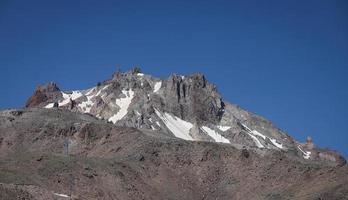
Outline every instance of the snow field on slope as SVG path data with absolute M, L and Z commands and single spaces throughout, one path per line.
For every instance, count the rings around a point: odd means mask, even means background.
M 80 97 L 84 95 L 79 91 L 72 91 L 72 93 L 70 94 L 66 94 L 68 93 L 61 92 L 63 98 L 64 99 L 58 102 L 59 106 L 63 106 L 69 103 L 70 103 L 70 99 L 73 100 L 80 98 Z M 44 107 L 46 108 L 53 108 L 54 103 L 49 103 L 49 104 Z
M 266 140 L 268 138 L 274 146 L 278 148 L 283 149 L 283 144 L 277 142 L 276 139 L 266 136 L 259 132 L 255 130 L 252 130 L 244 124 L 241 125 L 247 130 L 248 134 L 254 141 L 257 147 L 261 148 L 265 148 L 260 141 L 256 136 L 258 136 L 262 138 L 264 140 Z
M 80 107 L 84 113 L 90 113 L 91 107 L 93 106 L 94 102 L 91 100 L 95 97 L 100 95 L 101 93 L 102 92 L 110 86 L 111 85 L 107 85 L 102 88 L 95 94 L 92 93 L 95 93 L 97 88 L 95 87 L 92 88 L 87 91 L 89 92 L 86 92 L 85 96 L 87 99 L 87 101 L 84 101 L 79 104 L 78 107 Z
M 203 129 L 203 132 L 207 133 L 209 136 L 215 140 L 215 142 L 228 143 L 230 143 L 230 141 L 222 136 L 222 135 L 219 134 L 215 131 L 206 126 L 202 126 L 201 129 L 202 131 Z
M 83 111 L 85 113 L 90 113 L 91 108 L 93 104 L 92 99 L 94 96 L 95 98 L 95 95 L 91 95 L 95 90 L 95 88 L 91 88 L 85 95 L 87 99 L 87 101 L 82 102 L 77 106 L 80 107 Z
M 262 146 L 262 144 L 257 138 L 257 137 L 249 133 L 247 133 L 254 141 L 257 147 L 260 148 L 265 148 L 263 144 Z
M 134 96 L 134 92 L 131 88 L 129 91 L 125 90 L 122 90 L 122 93 L 127 97 L 116 99 L 116 105 L 120 107 L 120 109 L 116 114 L 109 118 L 109 122 L 110 121 L 114 123 L 115 123 L 124 117 L 128 112 L 128 108 L 131 103 L 132 100 Z
M 162 83 L 162 81 L 158 81 L 160 82 L 156 82 L 154 86 L 154 92 L 153 90 L 154 93 L 158 92 L 161 87 Z
M 305 151 L 301 149 L 300 145 L 298 145 L 298 149 L 303 153 L 303 158 L 305 159 L 309 159 L 311 154 L 311 152 L 309 151 Z
M 155 110 L 156 114 L 163 122 L 166 126 L 175 136 L 176 137 L 186 140 L 194 140 L 190 135 L 190 130 L 193 126 L 192 124 L 177 117 L 171 115 L 167 113 L 161 114 L 156 108 Z
M 219 125 L 218 127 L 217 125 L 217 128 L 224 132 L 230 129 L 232 127 L 228 126 L 223 126 Z

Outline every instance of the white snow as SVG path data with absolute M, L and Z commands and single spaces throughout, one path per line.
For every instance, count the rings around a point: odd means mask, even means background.
M 60 197 L 69 198 L 70 196 L 65 194 L 53 193 L 55 195 Z
M 186 78 L 184 77 L 186 76 L 181 76 L 182 79 Z
M 232 127 L 228 126 L 223 126 L 219 125 L 218 127 L 217 125 L 217 128 L 224 132 L 230 129 Z
M 265 148 L 262 144 L 258 139 L 256 139 L 258 138 L 253 135 L 249 133 L 247 133 L 254 141 L 257 147 L 260 148 Z
M 95 97 L 100 95 L 101 93 L 102 92 L 110 86 L 111 85 L 107 85 L 102 88 L 95 94 L 92 94 L 96 92 L 96 87 L 89 89 L 85 95 L 87 99 L 87 101 L 84 101 L 79 104 L 78 103 L 78 107 L 80 107 L 84 113 L 90 113 L 91 108 L 93 105 L 93 101 L 91 100 Z M 102 97 L 103 98 L 105 94 L 103 94 Z
M 161 87 L 162 83 L 162 81 L 158 81 L 160 82 L 156 82 L 154 86 L 154 92 L 153 90 L 154 93 L 158 92 Z
M 203 132 L 207 133 L 209 136 L 215 140 L 215 142 L 228 143 L 230 143 L 230 141 L 222 136 L 222 135 L 219 134 L 215 131 L 206 126 L 202 126 L 201 129 L 202 131 L 203 129 Z
M 259 148 L 264 148 L 264 147 L 259 140 L 254 136 L 258 136 L 260 137 L 264 140 L 266 140 L 267 137 L 271 142 L 272 144 L 278 148 L 283 149 L 283 144 L 280 143 L 276 141 L 276 139 L 266 136 L 256 130 L 252 130 L 244 124 L 241 125 L 247 130 L 248 134 L 249 135 L 250 135 L 256 144 Z
M 59 102 L 59 106 L 62 106 L 67 104 L 71 101 L 70 100 L 71 95 L 69 94 L 67 94 L 63 92 L 61 92 L 62 94 L 63 100 Z
M 69 103 L 71 98 L 73 100 L 74 100 L 79 98 L 84 95 L 79 91 L 73 91 L 71 92 L 73 93 L 69 94 L 62 92 L 61 93 L 63 97 L 63 100 L 59 102 L 59 106 L 63 106 Z
M 298 149 L 303 153 L 303 158 L 305 159 L 309 159 L 311 154 L 311 152 L 309 151 L 305 151 L 301 149 L 300 145 L 298 145 Z
M 89 96 L 85 96 L 87 97 L 87 101 L 81 102 L 78 106 L 86 113 L 90 113 L 91 108 L 93 104 L 92 100 L 91 102 L 91 97 Z
M 252 130 L 251 133 L 256 136 L 258 136 L 264 139 L 265 141 L 266 137 L 266 136 L 255 130 Z
M 250 128 L 243 124 L 241 124 L 243 127 L 244 128 L 249 132 L 253 132 L 252 131 Z
M 142 73 L 137 73 L 138 76 L 144 76 L 144 74 Z
M 273 138 L 269 138 L 273 145 L 281 149 L 283 149 L 283 144 L 279 143 L 274 139 Z
M 71 95 L 72 100 L 78 99 L 78 98 L 82 96 L 82 93 L 79 91 L 73 91 Z
M 96 95 L 91 95 L 92 92 L 94 92 L 94 88 L 91 89 L 85 94 L 87 99 L 87 101 L 82 102 L 77 106 L 79 107 L 84 111 L 82 112 L 89 113 L 93 104 L 92 100 L 91 99 Z
M 141 115 L 136 109 L 135 111 L 136 115 L 141 116 Z
M 258 138 L 253 135 L 253 131 L 248 127 L 246 125 L 242 124 L 243 127 L 247 130 L 247 134 L 252 138 L 258 148 L 265 148 L 263 144 L 262 146 L 262 144 L 258 139 Z
M 186 140 L 193 140 L 193 138 L 189 135 L 190 129 L 194 126 L 189 122 L 185 121 L 177 117 L 173 116 L 168 113 L 163 113 L 165 114 L 160 113 L 156 108 L 155 111 L 157 115 L 163 122 L 166 126 L 175 136 L 176 137 Z
M 63 92 L 61 92 L 63 99 L 64 100 L 59 101 L 59 106 L 62 106 L 68 104 L 70 101 L 70 99 L 74 100 L 82 96 L 83 96 L 81 92 L 79 91 L 74 91 L 70 94 L 67 94 Z M 49 104 L 44 107 L 46 108 L 53 108 L 54 103 L 49 103 Z
M 53 108 L 54 104 L 55 103 L 50 103 L 46 105 L 45 108 Z
M 96 93 L 98 94 L 95 94 L 95 96 L 99 96 L 101 92 L 108 88 L 110 85 L 107 85 L 105 86 L 100 90 Z
M 94 93 L 95 87 L 94 87 L 90 89 L 89 89 L 87 93 L 85 95 L 87 96 L 91 94 L 93 91 Z
M 126 97 L 118 99 L 116 99 L 116 105 L 120 107 L 120 109 L 116 114 L 109 118 L 109 122 L 110 121 L 114 123 L 115 123 L 119 120 L 123 118 L 128 112 L 128 108 L 134 96 L 134 90 L 133 92 L 131 88 L 129 91 L 125 90 L 122 90 L 122 93 L 127 96 Z

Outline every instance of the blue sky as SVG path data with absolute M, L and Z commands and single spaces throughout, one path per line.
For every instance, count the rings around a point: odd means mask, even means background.
M 348 1 L 322 0 L 324 1 L 310 0 L 223 1 L 150 1 L 70 1 L 66 0 L 54 1 L 30 1 L 0 0 L 0 109 L 22 107 L 37 85 L 52 81 L 56 81 L 62 90 L 87 88 L 95 85 L 97 81 L 108 79 L 116 68 L 126 69 L 139 64 L 145 72 L 165 79 L 170 73 L 187 74 L 195 72 L 204 72 L 209 81 L 216 84 L 225 99 L 269 119 L 296 139 L 303 141 L 309 134 L 317 145 L 338 150 L 348 157 L 348 78 Z

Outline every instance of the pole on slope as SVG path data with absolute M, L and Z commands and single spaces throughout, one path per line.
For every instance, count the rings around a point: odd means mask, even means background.
M 72 165 L 71 164 L 71 159 L 69 155 L 69 139 L 67 138 L 65 138 L 64 143 L 64 152 L 68 159 L 68 164 Z M 71 170 L 69 178 L 69 200 L 73 199 L 72 198 L 73 181 L 72 169 L 71 167 Z

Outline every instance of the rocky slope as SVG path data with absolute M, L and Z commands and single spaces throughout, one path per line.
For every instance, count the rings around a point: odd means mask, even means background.
M 159 131 L 121 127 L 87 114 L 83 114 L 60 108 L 45 109 L 41 108 L 29 108 L 31 109 L 7 110 L 0 112 L 0 199 L 66 199 L 70 196 L 75 199 L 214 199 L 347 199 L 348 165 L 335 166 L 327 165 L 274 149 L 243 146 L 233 143 L 229 144 L 203 141 L 188 141 L 180 139 Z

